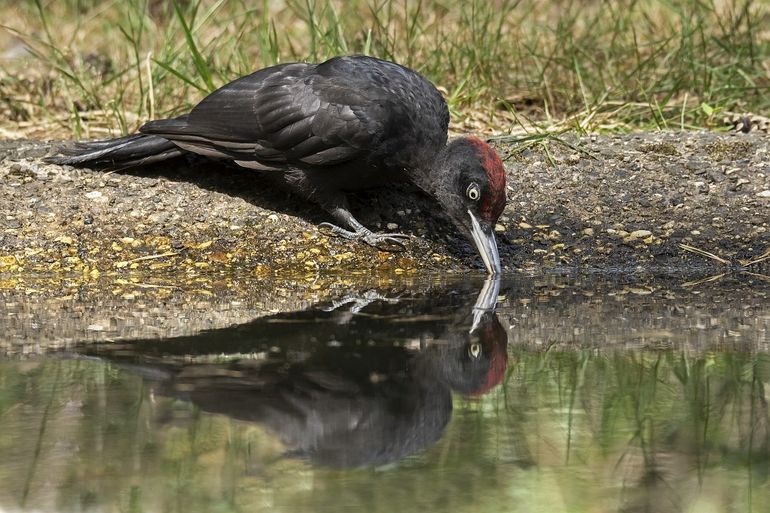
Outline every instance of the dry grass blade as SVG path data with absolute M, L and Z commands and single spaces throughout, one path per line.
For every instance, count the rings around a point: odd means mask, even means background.
M 770 249 L 767 249 L 764 253 L 757 257 L 750 260 L 741 260 L 740 262 L 742 265 L 747 267 L 756 264 L 770 259 Z
M 714 275 L 703 279 L 686 282 L 682 284 L 682 287 L 692 287 L 706 283 L 717 281 L 727 275 L 727 273 L 719 273 L 721 274 Z
M 770 276 L 758 273 L 748 272 L 750 271 L 744 271 L 743 274 L 756 278 L 761 280 L 770 282 Z
M 686 251 L 703 256 L 718 262 L 725 265 L 729 265 L 731 262 L 720 257 L 710 252 L 685 244 L 679 244 L 679 247 Z

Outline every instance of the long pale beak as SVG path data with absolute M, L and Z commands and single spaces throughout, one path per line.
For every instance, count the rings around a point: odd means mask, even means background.
M 471 234 L 474 242 L 480 254 L 488 272 L 491 275 L 501 274 L 501 266 L 495 237 L 492 226 L 488 224 L 482 226 L 472 212 L 468 210 L 471 220 Z

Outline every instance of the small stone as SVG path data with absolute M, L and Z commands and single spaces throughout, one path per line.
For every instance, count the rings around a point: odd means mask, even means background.
M 589 236 L 589 237 L 594 235 L 594 229 L 589 227 L 590 228 L 586 228 L 580 232 L 584 235 Z
M 629 234 L 629 236 L 632 240 L 637 239 L 649 237 L 653 233 L 648 230 L 635 230 Z
M 532 225 L 529 224 L 525 222 L 520 222 L 518 226 L 522 229 L 532 229 Z
M 770 198 L 770 190 L 765 190 L 758 193 L 757 194 L 758 197 L 765 198 Z
M 390 230 L 394 230 L 399 228 L 399 225 L 395 223 L 387 223 L 386 227 Z
M 99 191 L 92 191 L 85 194 L 86 198 L 91 199 L 97 199 L 102 197 L 104 195 Z

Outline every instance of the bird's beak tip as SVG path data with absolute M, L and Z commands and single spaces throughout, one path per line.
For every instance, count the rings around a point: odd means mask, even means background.
M 490 275 L 500 275 L 502 270 L 494 232 L 491 225 L 481 225 L 475 215 L 469 209 L 468 211 L 471 221 L 471 236 L 481 256 L 487 270 Z

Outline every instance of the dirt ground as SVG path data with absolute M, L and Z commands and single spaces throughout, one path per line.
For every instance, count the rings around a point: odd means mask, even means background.
M 0 326 L 5 334 L 0 352 L 33 352 L 74 341 L 182 335 L 242 323 L 271 313 L 301 310 L 318 303 L 387 292 L 397 296 L 406 290 L 449 290 L 445 284 L 470 272 L 480 279 L 484 271 L 474 248 L 442 216 L 433 200 L 406 184 L 359 193 L 352 196 L 352 209 L 366 226 L 413 235 L 404 252 L 388 253 L 319 232 L 316 224 L 329 219 L 320 209 L 274 190 L 254 171 L 201 163 L 110 173 L 44 164 L 39 158 L 53 151 L 59 143 L 0 141 Z M 726 272 L 747 271 L 757 278 L 750 290 L 768 283 L 768 260 L 752 263 L 770 251 L 770 137 L 760 133 L 741 134 L 664 132 L 575 138 L 526 148 L 493 140 L 508 168 L 508 205 L 496 228 L 503 267 L 508 275 L 533 275 L 551 268 L 559 273 L 682 274 L 681 282 L 693 282 Z M 718 255 L 723 262 L 682 249 L 682 244 Z M 621 286 L 611 294 L 624 294 Z
M 482 268 L 474 248 L 454 230 L 431 199 L 407 185 L 358 193 L 352 197 L 353 210 L 364 224 L 378 230 L 412 233 L 405 252 L 389 253 L 321 233 L 315 225 L 329 218 L 319 209 L 271 187 L 257 172 L 207 163 L 109 173 L 44 164 L 39 159 L 58 145 L 31 141 L 7 141 L 0 144 L 0 273 L 6 276 L 41 272 L 97 274 L 133 271 L 191 276 L 213 272 L 246 271 L 258 275 L 315 273 L 333 270 L 348 273 L 388 273 L 463 272 Z M 758 132 L 744 134 L 663 132 L 641 134 L 571 138 L 569 146 L 555 141 L 525 149 L 500 141 L 495 143 L 507 166 L 508 205 L 496 228 L 505 271 L 553 267 L 595 270 L 646 268 L 719 267 L 719 262 L 681 249 L 681 243 L 710 252 L 736 265 L 756 259 L 770 249 L 770 137 Z

